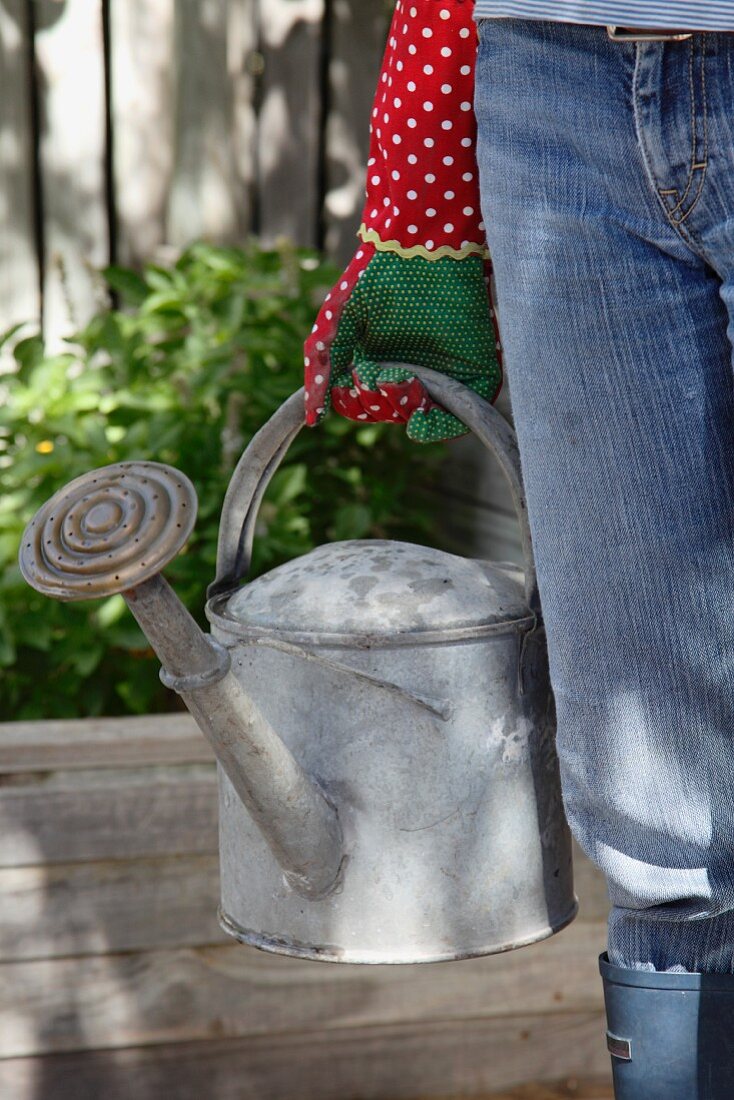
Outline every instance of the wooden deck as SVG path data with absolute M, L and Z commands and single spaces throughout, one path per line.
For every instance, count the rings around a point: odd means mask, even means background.
M 582 911 L 572 926 L 547 942 L 494 958 L 418 967 L 327 966 L 269 955 L 232 943 L 218 929 L 216 772 L 207 747 L 187 715 L 156 718 L 1 725 L 0 746 L 0 1096 L 9 1100 L 174 1100 L 425 1100 L 491 1097 L 497 1100 L 607 1100 L 611 1097 L 597 956 L 604 944 L 607 904 L 604 886 L 593 867 L 579 855 L 575 870 Z
M 526 1084 L 501 1093 L 486 1094 L 482 1097 L 475 1097 L 474 1100 L 614 1100 L 611 1084 L 599 1081 L 580 1081 L 574 1077 L 561 1082 L 541 1084 Z M 455 1097 L 447 1097 L 440 1100 L 459 1100 Z M 428 1097 L 424 1100 L 438 1100 L 434 1097 Z
M 574 1078 L 554 1084 L 531 1084 L 521 1086 L 508 1092 L 496 1093 L 486 1096 L 483 1100 L 614 1100 L 611 1084 L 603 1082 L 582 1082 Z

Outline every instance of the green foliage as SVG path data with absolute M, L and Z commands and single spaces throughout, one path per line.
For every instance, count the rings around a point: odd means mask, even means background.
M 200 500 L 199 523 L 185 551 L 166 572 L 184 602 L 202 622 L 206 586 L 214 575 L 218 518 L 230 474 L 249 438 L 302 382 L 302 343 L 325 294 L 340 273 L 311 252 L 286 245 L 267 252 L 252 242 L 243 249 L 223 249 L 196 242 L 170 267 L 150 265 L 140 274 L 114 266 L 103 274 L 124 308 L 101 311 L 61 354 L 49 354 L 38 335 L 18 340 L 17 331 L 0 338 L 12 348 L 18 371 L 0 377 L 0 587 L 0 711 L 5 719 L 148 712 L 171 708 L 175 699 L 159 683 L 157 662 L 119 595 L 102 601 L 63 604 L 36 594 L 22 580 L 15 560 L 23 528 L 38 507 L 69 480 L 92 468 L 132 459 L 154 459 L 181 468 L 194 481 Z M 381 425 L 358 426 L 331 415 L 318 429 L 301 431 L 272 483 L 260 513 L 252 576 L 327 540 L 377 536 L 433 543 L 433 511 L 427 494 L 420 490 L 441 457 L 441 447 L 421 448 L 406 440 L 404 431 Z

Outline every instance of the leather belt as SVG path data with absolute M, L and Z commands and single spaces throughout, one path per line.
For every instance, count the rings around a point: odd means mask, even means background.
M 606 28 L 609 39 L 616 42 L 628 43 L 633 42 L 680 42 L 691 38 L 697 32 L 693 30 L 681 29 L 634 27 L 621 27 L 607 24 Z

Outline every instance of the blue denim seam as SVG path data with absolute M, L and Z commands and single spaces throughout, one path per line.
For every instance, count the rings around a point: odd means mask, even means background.
M 686 220 L 701 198 L 708 166 L 708 137 L 705 63 L 706 59 L 706 36 L 704 33 L 701 37 L 701 89 L 702 103 L 701 122 L 703 133 L 703 160 L 699 162 L 696 155 L 698 146 L 697 117 L 697 109 L 694 74 L 695 39 L 690 39 L 689 60 L 691 150 L 688 180 L 683 194 L 673 208 L 669 210 L 669 216 L 673 224 L 677 227 Z M 693 183 L 694 174 L 697 170 L 701 172 L 697 193 L 687 210 L 678 218 L 672 217 L 684 204 Z M 678 189 L 667 189 L 659 194 L 678 194 Z
M 696 109 L 695 87 L 693 79 L 693 45 L 691 44 L 689 67 L 691 95 L 691 138 L 692 146 L 689 179 L 685 192 L 676 207 L 671 210 L 666 204 L 663 196 L 667 194 L 680 194 L 676 188 L 665 189 L 660 187 L 661 181 L 657 177 L 645 136 L 645 127 L 640 114 L 640 78 L 643 56 L 643 47 L 638 46 L 633 81 L 633 111 L 639 146 L 641 150 L 649 181 L 668 223 L 692 251 L 707 263 L 711 263 L 705 246 L 696 233 L 682 223 L 689 216 L 703 193 L 703 185 L 708 167 L 708 129 L 706 116 L 707 104 L 705 81 L 705 46 L 703 47 L 702 64 L 702 88 L 704 119 L 703 125 L 704 139 L 704 159 L 701 163 L 702 175 L 697 195 L 683 217 L 677 220 L 671 216 L 685 198 L 691 185 L 693 172 L 696 167 Z

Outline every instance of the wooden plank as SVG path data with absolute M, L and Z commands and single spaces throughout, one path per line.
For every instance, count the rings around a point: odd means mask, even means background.
M 41 116 L 40 158 L 43 198 L 43 227 L 45 246 L 45 268 L 43 284 L 44 331 L 52 347 L 81 326 L 106 298 L 102 284 L 94 269 L 109 262 L 109 234 L 105 171 L 106 135 L 102 4 L 91 0 L 67 0 L 63 5 L 54 0 L 36 0 L 37 30 L 35 43 Z
M 301 245 L 316 245 L 320 208 L 319 182 L 321 147 L 321 83 L 320 56 L 324 0 L 260 0 L 261 50 L 264 62 L 257 140 L 259 232 L 264 244 L 272 244 L 279 235 L 285 235 Z
M 135 717 L 13 722 L 0 724 L 0 774 L 18 772 L 128 767 L 205 762 L 213 762 L 212 752 L 188 711 L 174 714 Z
M 70 852 L 90 851 L 90 842 L 96 846 L 99 837 L 99 850 L 82 858 L 109 858 L 109 826 L 104 826 L 100 835 L 96 826 L 92 837 L 85 841 L 85 821 L 78 822 L 75 770 L 118 769 L 106 778 L 91 772 L 79 780 L 85 789 L 104 783 L 102 800 L 85 798 L 90 813 L 96 812 L 109 820 L 123 812 L 115 808 L 114 800 L 120 798 L 125 805 L 138 805 L 142 780 L 154 788 L 161 773 L 139 775 L 129 769 L 166 765 L 183 765 L 213 762 L 211 751 L 190 715 L 182 713 L 113 719 L 90 719 L 0 724 L 0 808 L 5 794 L 12 793 L 0 814 L 15 814 L 22 831 L 32 814 L 37 814 L 29 825 L 41 835 L 66 836 Z M 610 905 L 603 876 L 574 843 L 574 863 L 576 886 L 583 919 L 605 920 Z M 208 851 L 214 851 L 215 803 L 212 774 L 205 772 L 206 789 L 213 791 L 198 821 L 207 837 Z M 170 819 L 171 843 L 178 845 L 188 843 L 192 830 L 187 826 L 174 835 L 180 827 L 175 792 L 167 791 L 161 800 L 174 816 Z M 182 799 L 190 798 L 191 772 L 169 769 L 161 777 L 169 785 L 183 782 Z M 134 839 L 134 851 L 142 855 L 154 837 L 137 835 Z M 39 776 L 24 773 L 50 772 L 62 768 L 70 774 L 39 782 Z M 54 862 L 79 856 L 64 856 L 62 842 L 53 843 Z M 53 806 L 46 802 L 44 791 L 55 791 Z M 70 805 L 73 812 L 70 821 L 64 815 Z M 114 855 L 127 855 L 116 844 Z M 0 837 L 0 866 L 2 862 L 3 843 Z M 122 775 L 119 769 L 126 766 L 130 771 Z M 28 852 L 27 840 L 19 850 Z M 17 855 L 10 865 L 18 866 Z M 63 796 L 71 789 L 71 798 Z
M 188 945 L 208 945 L 224 939 L 215 916 L 220 891 L 217 855 L 186 855 L 170 857 L 36 866 L 0 870 L 0 896 L 3 900 L 0 928 L 0 961 L 92 954 Z M 581 900 L 579 920 L 606 921 L 608 905 L 600 876 L 588 859 L 577 861 L 576 888 Z
M 175 109 L 173 169 L 167 215 L 167 242 L 179 248 L 195 238 L 204 237 L 219 244 L 236 240 L 239 226 L 232 140 L 233 110 L 232 89 L 229 76 L 227 42 L 228 0 L 177 0 L 174 6 L 175 77 Z
M 234 945 L 38 960 L 5 964 L 0 972 L 0 1057 L 18 1057 L 32 1054 L 189 1041 L 303 1030 L 316 1026 L 326 1030 L 424 1021 L 597 1011 L 602 1005 L 602 988 L 596 960 L 605 943 L 605 926 L 581 921 L 547 942 L 489 958 L 420 966 L 321 966 Z
M 18 1100 L 126 1100 L 159 1100 L 163 1096 L 187 1100 L 215 1097 L 219 1100 L 409 1100 L 429 1096 L 475 1097 L 530 1081 L 555 1080 L 571 1075 L 609 1080 L 609 1058 L 603 1038 L 604 1025 L 601 1011 L 566 1014 L 439 1022 L 260 1037 L 243 1040 L 191 1043 L 0 1061 L 0 1094 Z
M 110 4 L 111 48 L 110 68 L 114 182 L 117 223 L 117 257 L 121 263 L 135 265 L 151 259 L 165 240 L 166 211 L 173 165 L 174 97 L 173 91 L 174 65 L 173 0 L 126 0 Z
M 512 498 L 507 481 L 498 463 L 490 451 L 475 436 L 467 435 L 451 443 L 448 451 L 450 460 L 450 475 L 461 489 L 461 495 L 483 505 L 499 509 L 509 514 L 514 513 Z M 512 427 L 512 420 L 507 392 L 506 388 L 495 405 Z
M 0 7 L 0 333 L 20 322 L 30 321 L 38 324 L 40 320 L 39 273 L 35 244 L 33 158 L 34 141 L 31 108 L 31 84 L 28 15 L 26 0 L 5 0 Z
M 542 1085 L 535 1083 L 514 1088 L 508 1092 L 497 1093 L 487 1096 L 486 1100 L 614 1100 L 613 1088 L 610 1081 L 593 1081 L 589 1080 L 581 1081 L 575 1078 L 571 1078 L 564 1081 Z
M 217 851 L 217 799 L 215 767 L 206 765 L 193 765 L 187 768 L 149 768 L 138 771 L 105 771 L 42 775 L 33 783 L 25 776 L 14 777 L 18 785 L 0 786 L 0 868 L 86 860 L 124 859 L 181 853 L 211 853 Z
M 264 61 L 258 49 L 258 0 L 229 0 L 228 12 L 227 61 L 232 102 L 232 128 L 231 139 L 233 183 L 236 218 L 236 240 L 232 243 L 240 243 L 253 229 L 254 207 L 254 192 L 256 184 L 256 156 L 257 124 L 255 104 L 257 79 Z
M 474 1100 L 614 1100 L 613 1087 L 610 1082 L 587 1079 L 583 1081 L 573 1077 L 558 1082 L 550 1083 L 533 1083 L 521 1085 L 507 1091 L 486 1093 Z M 421 1097 L 420 1100 L 461 1100 L 456 1095 L 452 1097 Z
M 144 949 L 174 945 L 205 945 L 221 939 L 214 915 L 219 896 L 217 856 L 212 854 L 63 864 L 45 864 L 0 870 L 0 895 L 3 899 L 3 915 L 0 924 L 0 960 L 7 960 Z M 608 908 L 603 880 L 587 859 L 577 861 L 576 888 L 581 899 L 580 920 L 605 921 Z M 214 844 L 213 826 L 209 826 L 209 841 Z M 181 836 L 168 842 L 181 843 Z
M 503 1089 L 501 1093 L 496 1092 L 482 1094 L 474 1100 L 614 1100 L 613 1089 L 611 1081 L 586 1079 L 582 1081 L 574 1077 L 555 1082 L 522 1084 L 507 1091 Z M 460 1100 L 457 1096 L 440 1098 L 426 1095 L 418 1100 Z
M 378 0 L 334 0 L 331 11 L 329 66 L 329 110 L 326 127 L 326 191 L 324 206 L 326 251 L 344 266 L 351 258 L 357 245 L 356 235 L 363 206 L 369 143 L 370 111 L 387 37 L 390 14 L 388 6 Z
M 441 480 L 441 495 L 445 518 L 444 530 L 447 547 L 455 552 L 474 557 L 522 562 L 522 554 L 519 528 L 510 491 L 506 479 L 493 455 L 473 436 L 465 436 L 450 445 Z M 508 384 L 506 381 L 495 406 L 512 426 L 513 422 Z
M 218 856 L 205 854 L 117 861 L 45 865 L 0 870 L 0 896 L 3 900 L 0 924 L 0 962 L 185 946 L 199 946 L 229 941 L 218 925 L 219 879 Z
M 436 506 L 442 518 L 440 540 L 442 548 L 462 556 L 497 561 L 510 561 L 523 565 L 523 560 L 518 523 L 514 515 L 491 507 L 454 492 L 448 495 L 436 493 Z M 472 490 L 472 482 L 467 481 L 462 484 Z
M 0 961 L 147 949 L 155 947 L 210 944 L 221 939 L 214 914 L 219 896 L 217 855 L 210 854 L 155 858 L 38 865 L 0 870 L 0 896 L 4 899 L 0 930 Z M 602 877 L 586 857 L 576 857 L 576 888 L 581 900 L 579 920 L 605 922 L 609 906 Z M 214 844 L 213 824 L 209 826 L 209 843 Z M 181 835 L 168 843 L 181 843 Z
M 474 436 L 468 435 L 450 444 L 438 492 L 444 518 L 442 541 L 450 551 L 473 557 L 522 562 L 520 531 L 510 491 L 505 476 L 491 452 Z M 506 383 L 495 406 L 512 427 L 513 422 L 508 387 Z
M 591 861 L 574 840 L 573 848 L 574 884 L 576 894 L 579 900 L 579 919 L 587 921 L 606 921 L 610 910 L 610 903 L 605 880 L 601 872 Z

